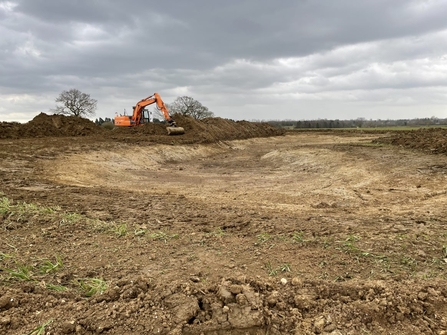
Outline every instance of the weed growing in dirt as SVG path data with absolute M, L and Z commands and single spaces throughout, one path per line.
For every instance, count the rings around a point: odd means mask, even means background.
M 270 261 L 265 264 L 265 268 L 267 269 L 267 272 L 269 276 L 276 276 L 278 272 L 279 271 L 275 268 L 273 266 Z
M 445 245 L 443 245 L 442 248 L 442 254 L 443 258 L 447 258 L 447 246 Z
M 43 260 L 43 262 L 40 266 L 39 268 L 39 272 L 42 274 L 45 274 L 56 271 L 62 268 L 63 268 L 63 264 L 62 259 L 58 256 L 56 256 L 55 259 L 56 260 L 53 264 L 53 262 L 49 260 Z
M 3 260 L 12 258 L 12 256 L 8 254 L 1 252 L 0 253 L 0 261 L 4 261 Z
M 127 226 L 126 224 L 123 224 L 116 226 L 111 229 L 112 232 L 118 237 L 122 237 L 126 235 L 127 235 Z
M 416 268 L 417 262 L 414 258 L 408 256 L 404 256 L 400 259 L 400 263 L 403 265 L 408 267 L 412 270 L 414 270 Z
M 79 214 L 75 213 L 65 213 L 60 216 L 62 216 L 59 223 L 61 225 L 74 224 L 82 220 L 83 218 L 83 216 Z
M 254 244 L 263 244 L 268 241 L 272 239 L 272 236 L 268 233 L 261 233 L 256 236 L 257 240 L 258 241 Z
M 277 272 L 291 272 L 291 267 L 289 263 L 284 263 L 276 267 L 274 267 L 270 261 L 265 264 L 265 267 L 269 276 L 275 276 L 279 273 Z
M 103 279 L 97 278 L 85 278 L 83 279 L 79 279 L 75 281 L 75 282 L 84 293 L 85 297 L 90 297 L 96 294 L 102 294 L 107 288 L 107 284 Z
M 57 255 L 54 262 L 48 259 L 44 259 L 39 261 L 37 265 L 27 265 L 14 261 L 15 265 L 14 267 L 2 268 L 0 269 L 8 274 L 5 279 L 8 280 L 31 281 L 36 281 L 34 277 L 36 273 L 43 275 L 56 271 L 63 268 L 63 264 L 62 259 Z M 13 257 L 8 255 L 8 259 Z
M 376 264 L 380 267 L 380 272 L 387 273 L 393 273 L 393 270 L 391 269 L 391 265 L 388 258 L 386 257 L 382 257 L 384 258 L 379 258 L 375 260 Z
M 331 247 L 334 242 L 334 237 L 324 237 L 321 241 L 323 248 L 323 249 L 327 249 L 327 248 Z
M 302 231 L 297 231 L 292 233 L 292 242 L 295 243 L 301 243 L 305 242 L 304 237 L 304 232 Z
M 49 320 L 43 324 L 35 328 L 30 332 L 25 335 L 44 335 L 45 333 L 45 329 L 53 320 L 51 319 Z
M 179 235 L 177 234 L 173 234 L 171 235 L 167 233 L 160 231 L 158 232 L 152 233 L 148 235 L 148 237 L 154 240 L 158 240 L 162 241 L 166 244 L 168 240 L 173 239 L 179 238 Z
M 139 228 L 141 229 L 134 229 L 134 235 L 137 236 L 141 236 L 145 235 L 147 230 L 145 229 Z
M 45 284 L 45 286 L 47 289 L 60 292 L 66 291 L 69 289 L 66 287 L 61 285 Z
M 216 237 L 222 237 L 226 234 L 224 230 L 222 230 L 219 226 L 218 228 L 214 230 L 211 234 Z
M 7 214 L 9 212 L 11 204 L 9 199 L 5 197 L 1 197 L 3 198 L 0 198 L 0 214 Z
M 358 236 L 354 235 L 348 235 L 346 239 L 345 240 L 341 242 L 341 246 L 336 248 L 338 250 L 340 250 L 349 253 L 361 253 L 361 250 L 356 246 L 356 242 L 360 239 Z
M 47 219 L 53 220 L 59 223 L 60 226 L 64 225 L 73 224 L 86 219 L 84 216 L 76 213 L 61 213 L 61 208 L 57 206 L 51 207 L 42 206 L 31 203 L 14 203 L 6 197 L 2 197 L 0 200 L 0 214 L 6 217 L 5 221 L 25 222 L 37 216 L 43 216 Z
M 97 219 L 93 220 L 90 220 L 89 222 L 93 231 L 94 232 L 99 233 L 104 232 L 111 231 L 111 226 L 115 225 L 114 224 L 113 222 L 111 223 L 110 223 Z
M 52 208 L 43 206 L 39 206 L 35 204 L 29 204 L 25 202 L 16 204 L 14 204 L 6 197 L 2 197 L 0 200 L 0 214 L 6 214 L 10 217 L 14 217 L 15 221 L 20 221 L 23 217 L 27 215 L 42 214 L 53 214 L 57 210 Z
M 23 281 L 32 281 L 32 276 L 31 267 L 24 265 L 16 265 L 18 266 L 14 269 L 4 269 L 9 275 L 10 279 L 15 279 Z
M 285 263 L 281 265 L 280 264 L 279 268 L 281 272 L 291 272 L 291 268 L 289 263 Z

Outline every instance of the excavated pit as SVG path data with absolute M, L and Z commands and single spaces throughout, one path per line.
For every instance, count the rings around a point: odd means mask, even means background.
M 40 115 L 27 125 L 0 123 L 0 226 L 2 233 L 0 248 L 0 334 L 25 334 L 43 326 L 47 334 L 337 334 L 443 334 L 447 326 L 446 252 L 447 156 L 426 149 L 440 142 L 445 134 L 419 133 L 418 145 L 405 147 L 389 145 L 389 136 L 356 132 L 329 132 L 283 133 L 267 125 L 216 119 L 199 122 L 179 117 L 175 121 L 187 131 L 184 136 L 167 136 L 163 125 L 108 131 L 83 120 L 55 116 Z M 91 283 L 104 283 L 104 288 L 94 292 L 84 290 Z

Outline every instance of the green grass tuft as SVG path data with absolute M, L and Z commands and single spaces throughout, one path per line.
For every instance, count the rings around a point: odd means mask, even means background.
M 90 297 L 96 294 L 102 294 L 107 288 L 107 283 L 103 279 L 97 278 L 86 278 L 82 279 L 79 279 L 74 282 L 80 287 L 86 297 Z

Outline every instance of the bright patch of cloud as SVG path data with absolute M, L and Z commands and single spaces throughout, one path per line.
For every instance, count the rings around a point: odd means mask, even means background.
M 10 13 L 14 11 L 15 7 L 17 7 L 18 4 L 13 2 L 7 1 L 1 1 L 0 4 L 0 11 L 2 11 L 6 13 Z

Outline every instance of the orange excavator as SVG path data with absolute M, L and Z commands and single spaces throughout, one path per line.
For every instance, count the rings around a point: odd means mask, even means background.
M 115 126 L 122 127 L 131 127 L 136 126 L 143 125 L 150 122 L 148 111 L 144 108 L 147 106 L 156 103 L 158 109 L 162 112 L 165 119 L 169 125 L 166 129 L 167 129 L 169 135 L 180 135 L 186 133 L 182 127 L 178 127 L 173 119 L 172 119 L 166 106 L 158 93 L 154 93 L 154 94 L 150 96 L 139 101 L 133 108 L 133 115 L 131 116 L 123 115 L 125 116 L 115 116 L 114 121 Z

